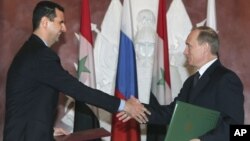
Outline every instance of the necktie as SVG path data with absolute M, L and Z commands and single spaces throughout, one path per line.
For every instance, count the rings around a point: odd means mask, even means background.
M 193 85 L 193 87 L 195 87 L 198 81 L 200 76 L 199 72 L 196 72 L 194 76 Z

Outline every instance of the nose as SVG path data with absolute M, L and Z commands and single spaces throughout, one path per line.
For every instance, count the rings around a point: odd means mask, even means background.
M 66 32 L 67 31 L 66 26 L 64 23 L 62 26 L 62 32 Z

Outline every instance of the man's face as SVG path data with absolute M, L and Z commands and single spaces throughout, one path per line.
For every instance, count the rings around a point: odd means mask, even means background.
M 48 30 L 47 30 L 48 32 L 50 43 L 53 44 L 58 41 L 59 41 L 59 39 L 60 35 L 64 32 L 66 32 L 66 26 L 64 22 L 64 13 L 61 11 L 57 9 L 54 11 L 56 12 L 56 16 L 53 21 L 49 21 L 48 24 Z
M 204 55 L 205 51 L 203 45 L 204 44 L 199 44 L 198 40 L 197 39 L 197 38 L 199 34 L 199 30 L 195 30 L 191 32 L 188 36 L 186 42 L 186 47 L 184 53 L 184 54 L 187 58 L 188 64 L 195 67 L 200 68 L 202 65 L 204 59 Z

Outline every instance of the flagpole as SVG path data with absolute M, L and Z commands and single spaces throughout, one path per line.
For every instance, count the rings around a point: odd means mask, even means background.
M 131 30 L 132 34 L 131 32 L 132 36 L 132 38 L 131 36 L 133 43 L 134 41 L 134 28 L 133 24 L 134 26 L 133 22 L 133 18 L 132 13 L 133 15 L 132 11 L 132 7 L 131 0 L 127 0 L 129 1 L 129 8 L 130 12 L 128 13 L 130 13 L 131 25 Z
M 216 7 L 215 0 L 208 0 L 207 5 L 207 21 L 206 25 L 212 28 L 216 31 L 217 31 L 216 18 Z

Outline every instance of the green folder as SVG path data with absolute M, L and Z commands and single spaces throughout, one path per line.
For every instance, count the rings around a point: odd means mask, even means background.
M 168 127 L 167 134 L 164 141 L 188 141 L 191 139 L 196 138 L 211 130 L 212 129 L 216 126 L 220 113 L 216 111 L 202 107 L 194 105 L 179 101 L 177 101 L 171 121 Z

